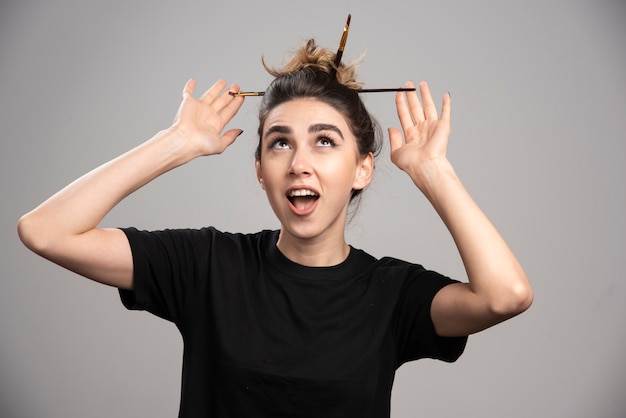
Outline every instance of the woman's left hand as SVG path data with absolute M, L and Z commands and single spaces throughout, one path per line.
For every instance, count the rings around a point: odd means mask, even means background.
M 431 307 L 431 318 L 439 336 L 462 336 L 477 332 L 525 311 L 532 302 L 533 294 L 527 277 L 517 259 L 501 236 L 464 187 L 446 156 L 447 147 L 450 134 L 450 97 L 447 93 L 443 99 L 442 111 L 439 116 L 426 82 L 421 82 L 419 87 L 423 108 L 415 91 L 405 94 L 397 93 L 396 103 L 404 137 L 398 129 L 389 129 L 391 153 L 391 159 L 398 167 L 408 173 L 412 180 L 432 204 L 451 234 L 462 258 L 468 277 L 468 283 L 459 283 L 444 287 L 434 297 Z M 406 87 L 413 87 L 413 83 L 407 83 Z
M 410 92 L 406 93 L 398 92 L 396 96 L 396 106 L 402 129 L 402 134 L 397 128 L 389 128 L 389 136 L 392 162 L 402 170 L 408 173 L 418 186 L 422 177 L 429 172 L 428 165 L 434 163 L 447 162 L 446 152 L 450 133 L 450 117 L 451 109 L 449 93 L 444 95 L 442 108 L 440 117 L 433 100 L 427 83 L 423 80 L 419 86 L 422 103 L 420 101 L 417 92 Z M 415 87 L 411 81 L 405 84 L 410 88 Z

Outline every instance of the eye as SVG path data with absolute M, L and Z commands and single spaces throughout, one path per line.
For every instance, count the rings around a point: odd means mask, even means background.
M 277 138 L 275 139 L 270 141 L 268 147 L 270 149 L 285 149 L 289 147 L 289 143 L 283 138 Z
M 317 139 L 317 145 L 321 146 L 322 147 L 334 147 L 336 144 L 334 140 L 328 137 L 324 136 L 323 136 Z

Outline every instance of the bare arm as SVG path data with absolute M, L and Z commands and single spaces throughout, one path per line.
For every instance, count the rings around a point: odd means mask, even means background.
M 131 251 L 127 240 L 122 230 L 97 227 L 107 213 L 124 198 L 160 175 L 199 156 L 222 153 L 242 131 L 235 129 L 230 130 L 221 135 L 221 131 L 237 112 L 243 102 L 242 98 L 229 95 L 224 81 L 218 81 L 198 99 L 192 98 L 196 80 L 191 80 L 185 85 L 182 102 L 173 125 L 139 146 L 86 174 L 65 187 L 19 220 L 18 233 L 24 244 L 34 252 L 72 271 L 99 282 L 124 289 L 133 289 L 133 265 Z M 231 86 L 231 91 L 238 91 L 238 86 Z
M 397 94 L 396 103 L 404 136 L 395 128 L 389 130 L 392 161 L 409 175 L 415 184 L 429 200 L 449 230 L 459 251 L 469 279 L 469 283 L 448 285 L 436 294 L 431 307 L 431 313 L 437 334 L 444 336 L 460 336 L 477 332 L 503 321 L 526 310 L 532 302 L 532 290 L 526 275 L 517 259 L 501 236 L 464 187 L 447 158 L 446 153 L 450 131 L 450 95 L 444 96 L 440 118 L 426 83 L 422 82 L 420 86 L 423 108 L 416 93 Z

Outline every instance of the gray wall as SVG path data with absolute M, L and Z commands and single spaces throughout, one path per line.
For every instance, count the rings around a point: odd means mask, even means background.
M 626 62 L 626 8 L 623 1 L 424 2 L 292 1 L 154 1 L 3 0 L 0 6 L 0 124 L 2 136 L 2 194 L 0 284 L 0 413 L 7 417 L 173 417 L 178 409 L 182 342 L 174 326 L 149 315 L 124 311 L 114 290 L 85 280 L 27 252 L 14 233 L 17 218 L 79 175 L 138 144 L 172 122 L 185 81 L 193 75 L 203 90 L 221 76 L 248 89 L 263 89 L 269 80 L 260 63 L 261 54 L 276 65 L 305 39 L 314 36 L 320 44 L 335 48 L 348 12 L 352 13 L 352 25 L 344 59 L 351 60 L 366 52 L 360 74 L 369 87 L 395 87 L 409 79 L 429 81 L 437 99 L 450 90 L 453 102 L 453 131 L 449 155 L 468 188 L 517 253 L 532 280 L 536 294 L 535 303 L 526 314 L 470 338 L 465 355 L 454 365 L 425 360 L 401 367 L 393 394 L 393 417 L 623 417 L 626 410 L 625 252 Z M 195 161 L 164 176 L 127 199 L 105 219 L 105 225 L 155 228 L 215 225 L 224 230 L 245 232 L 278 226 L 253 173 L 257 102 L 250 98 L 232 124 L 246 131 L 224 155 Z M 377 177 L 349 231 L 350 243 L 377 256 L 390 255 L 416 262 L 464 280 L 463 269 L 451 239 L 427 202 L 404 176 L 389 163 L 386 147 L 378 164 Z M 393 94 L 377 94 L 365 99 L 383 127 L 397 125 Z

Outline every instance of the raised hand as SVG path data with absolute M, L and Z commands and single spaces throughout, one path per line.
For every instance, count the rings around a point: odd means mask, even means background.
M 133 288 L 133 262 L 128 240 L 122 231 L 116 228 L 105 229 L 98 226 L 107 213 L 124 198 L 157 177 L 201 155 L 220 153 L 233 142 L 242 130 L 234 129 L 221 133 L 243 103 L 243 98 L 230 95 L 224 90 L 226 83 L 220 80 L 198 99 L 192 98 L 196 80 L 191 80 L 185 85 L 182 101 L 173 125 L 127 152 L 84 175 L 61 190 L 32 211 L 22 217 L 18 226 L 19 236 L 28 248 L 58 264 L 91 279 L 120 288 L 129 289 Z M 238 86 L 232 85 L 230 91 L 238 91 Z
M 450 119 L 451 107 L 449 94 L 444 95 L 441 115 L 439 116 L 427 83 L 423 80 L 419 86 L 422 103 L 420 103 L 417 92 L 397 93 L 396 98 L 396 106 L 402 129 L 402 134 L 397 128 L 390 128 L 389 133 L 392 162 L 404 171 L 408 173 L 417 185 L 421 176 L 427 173 L 429 164 L 434 163 L 447 162 L 446 155 L 447 147 L 450 134 Z M 413 82 L 407 82 L 406 87 L 414 87 Z
M 464 187 L 446 156 L 447 147 L 450 134 L 450 95 L 445 94 L 440 117 L 426 82 L 421 82 L 419 88 L 422 104 L 416 92 L 410 92 L 405 96 L 399 92 L 396 97 L 397 112 L 402 126 L 402 132 L 394 128 L 389 129 L 392 162 L 408 174 L 432 204 L 451 234 L 457 246 L 467 272 L 468 282 L 446 286 L 438 292 L 432 302 L 431 315 L 437 333 L 442 336 L 461 336 L 480 331 L 522 312 L 532 303 L 532 291 L 525 273 L 506 243 Z M 406 87 L 414 87 L 409 81 Z
M 193 97 L 193 92 L 196 85 L 195 79 L 190 79 L 186 84 L 183 91 L 183 99 L 177 113 L 172 127 L 173 131 L 181 135 L 195 147 L 200 155 L 220 154 L 243 132 L 239 129 L 232 129 L 220 134 L 227 124 L 235 115 L 243 103 L 243 97 L 228 94 L 229 90 L 235 92 L 239 90 L 238 85 L 232 85 L 225 91 L 226 84 L 225 80 L 219 80 L 198 99 Z

